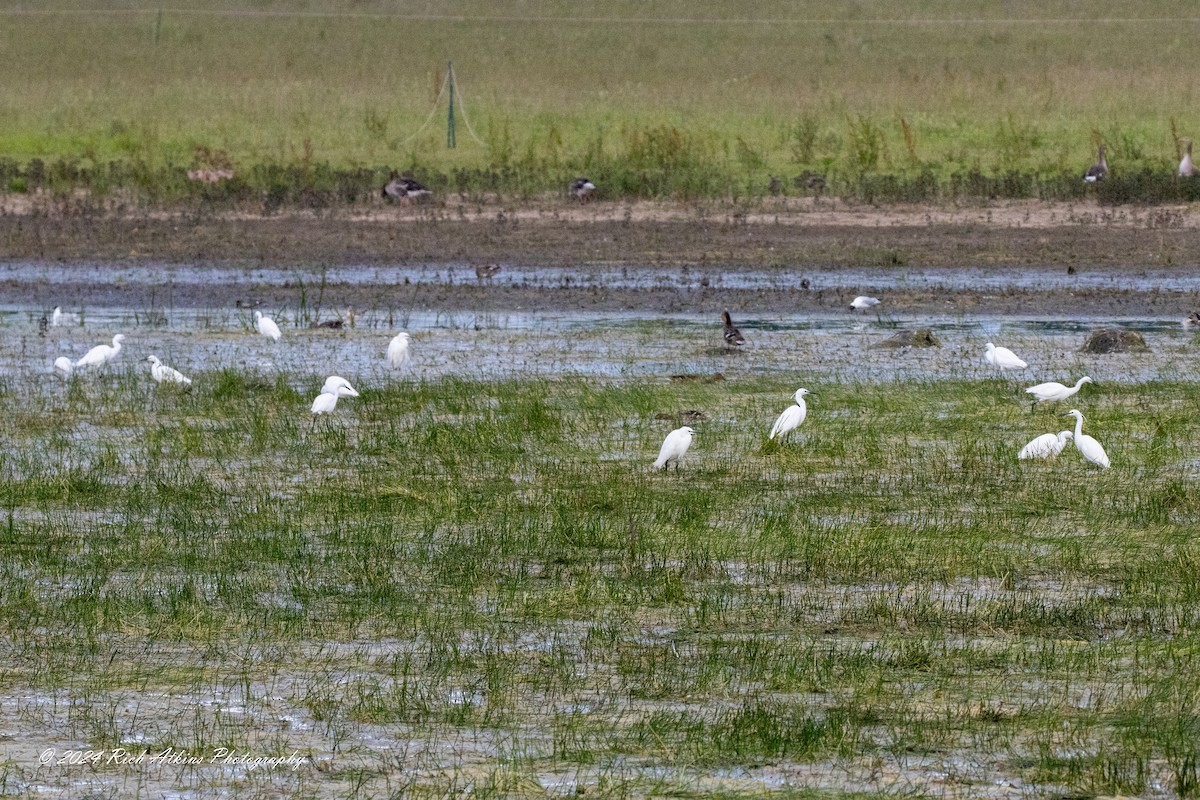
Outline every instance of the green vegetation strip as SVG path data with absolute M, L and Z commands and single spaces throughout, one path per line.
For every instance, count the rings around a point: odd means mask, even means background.
M 1090 469 L 1071 447 L 1055 463 L 1018 463 L 1015 451 L 1035 434 L 1066 427 L 1063 407 L 1030 410 L 1007 380 L 917 380 L 820 386 L 807 420 L 784 446 L 767 442 L 765 433 L 796 387 L 789 378 L 677 384 L 524 379 L 368 386 L 315 425 L 287 377 L 197 372 L 191 392 L 153 386 L 130 373 L 56 383 L 29 376 L 0 381 L 6 412 L 0 474 L 0 627 L 4 643 L 0 691 L 61 746 L 117 747 L 134 735 L 147 747 L 301 750 L 321 763 L 290 796 L 399 790 L 418 793 L 536 794 L 550 774 L 596 793 L 762 791 L 769 772 L 800 785 L 884 790 L 890 774 L 921 791 L 981 791 L 1001 779 L 1045 791 L 1197 794 L 1200 680 L 1194 667 L 1200 611 L 1200 505 L 1194 454 L 1200 423 L 1191 382 L 1112 383 L 1086 401 L 1087 429 L 1107 446 L 1113 470 Z M 680 472 L 648 470 L 664 434 L 684 423 L 697 433 Z M 238 713 L 201 703 L 161 715 L 154 703 L 220 697 Z M 10 760 L 6 779 L 29 780 L 33 770 Z

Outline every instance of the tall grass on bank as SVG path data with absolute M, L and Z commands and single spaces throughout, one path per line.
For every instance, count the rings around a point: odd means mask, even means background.
M 562 190 L 569 178 L 586 173 L 607 197 L 736 198 L 808 193 L 807 179 L 823 175 L 836 195 L 869 200 L 930 200 L 969 197 L 1079 197 L 1079 179 L 1101 141 L 1108 143 L 1114 178 L 1101 200 L 1194 200 L 1193 185 L 1169 181 L 1182 150 L 1177 137 L 1200 133 L 1187 75 L 1190 33 L 1176 18 L 1193 13 L 1184 2 L 1090 3 L 1086 18 L 1070 3 L 965 4 L 934 0 L 897 7 L 879 0 L 842 7 L 765 3 L 735 10 L 721 3 L 607 3 L 589 13 L 542 0 L 513 7 L 463 0 L 435 8 L 326 1 L 317 5 L 281 3 L 251 11 L 234 5 L 170 10 L 139 1 L 115 12 L 64 2 L 38 12 L 1 8 L 0 38 L 13 78 L 0 83 L 0 190 L 126 190 L 159 202 L 205 193 L 271 204 L 353 203 L 375 191 L 389 169 L 407 170 L 440 191 L 528 197 Z M 453 59 L 468 116 L 459 115 L 459 148 L 447 150 L 444 108 L 422 129 L 444 80 L 446 62 Z M 214 159 L 233 166 L 238 179 L 220 189 L 186 186 L 186 169 L 213 167 Z
M 7 412 L 0 463 L 0 622 L 5 643 L 0 692 L 25 710 L 5 721 L 64 746 L 300 747 L 325 764 L 287 797 L 396 791 L 525 794 L 555 775 L 595 793 L 705 791 L 770 771 L 833 790 L 854 773 L 882 792 L 894 767 L 919 791 L 1019 780 L 1033 792 L 1200 794 L 1195 761 L 1197 677 L 1191 665 L 1200 613 L 1200 552 L 1192 535 L 1200 519 L 1193 446 L 1200 431 L 1191 382 L 1112 383 L 1088 400 L 1088 430 L 1106 442 L 1115 468 L 1092 470 L 1070 449 L 1055 463 L 1018 463 L 1014 453 L 1032 434 L 1062 426 L 1059 414 L 1012 401 L 1012 384 L 1001 380 L 905 380 L 823 385 L 820 406 L 787 446 L 768 445 L 764 430 L 793 389 L 794 376 L 686 385 L 527 379 L 359 386 L 363 395 L 314 427 L 288 376 L 197 372 L 191 392 L 175 392 L 120 370 L 58 384 L 18 375 L 0 381 Z M 651 473 L 647 464 L 682 409 L 704 412 L 681 472 Z M 177 782 L 231 780 L 202 770 L 178 773 Z M 28 780 L 36 767 L 9 760 L 12 780 Z

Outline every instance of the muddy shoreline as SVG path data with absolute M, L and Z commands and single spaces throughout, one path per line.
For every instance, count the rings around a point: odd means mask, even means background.
M 1148 269 L 1189 274 L 1200 268 L 1200 222 L 1189 208 L 1111 209 L 1027 204 L 965 209 L 850 209 L 829 203 L 822 207 L 703 210 L 665 206 L 379 209 L 370 213 L 290 214 L 266 217 L 242 214 L 121 214 L 85 215 L 7 212 L 0 216 L 0 262 L 53 264 L 61 279 L 52 286 L 13 278 L 0 283 L 0 304 L 22 306 L 75 296 L 94 306 L 141 306 L 162 300 L 162 287 L 140 282 L 70 281 L 70 272 L 76 264 L 184 264 L 200 275 L 210 265 L 328 268 L 323 300 L 330 305 L 382 306 L 482 310 L 628 310 L 672 312 L 726 307 L 742 310 L 814 312 L 840 309 L 856 289 L 822 290 L 822 278 L 848 269 L 888 275 L 912 269 L 956 271 L 965 267 L 1000 275 L 1012 268 L 1042 272 L 1064 288 L 1055 291 L 971 289 L 935 293 L 919 286 L 888 289 L 889 308 L 912 312 L 1054 315 L 1177 316 L 1200 302 L 1191 292 L 1162 289 L 1144 281 L 1121 282 Z M 288 281 L 266 282 L 251 278 L 223 283 L 176 283 L 171 286 L 171 302 L 184 306 L 221 306 L 252 297 L 270 305 L 294 301 L 297 288 Z M 569 278 L 596 265 L 686 270 L 696 277 L 695 285 L 631 288 L 584 281 L 574 286 Z M 396 285 L 353 285 L 339 281 L 338 266 L 345 265 L 455 265 L 458 277 Z M 554 285 L 529 286 L 466 280 L 472 265 L 490 263 L 561 269 L 565 280 Z M 718 277 L 750 269 L 795 273 L 795 287 L 761 289 L 719 286 Z M 1110 284 L 1072 286 L 1065 274 L 1094 275 L 1098 270 L 1114 276 Z M 799 287 L 800 275 L 811 279 L 813 290 Z

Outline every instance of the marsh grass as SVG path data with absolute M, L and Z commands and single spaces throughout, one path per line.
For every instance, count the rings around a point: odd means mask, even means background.
M 376 195 L 390 169 L 407 170 L 442 193 L 527 197 L 561 192 L 577 174 L 595 176 L 599 197 L 758 198 L 768 193 L 811 194 L 806 178 L 823 175 L 836 195 L 874 202 L 1003 197 L 1080 198 L 1094 194 L 1106 202 L 1196 200 L 1200 188 L 1173 178 L 1182 136 L 1200 128 L 1186 80 L 1190 5 L 1173 0 L 1139 4 L 1091 3 L 1085 16 L 1070 3 L 965 4 L 926 0 L 903 9 L 879 0 L 841 7 L 764 3 L 736 10 L 715 2 L 611 3 L 592 15 L 545 1 L 500 8 L 474 0 L 442 4 L 434 15 L 412 7 L 330 0 L 314 5 L 275 4 L 264 14 L 228 4 L 188 10 L 137 2 L 107 13 L 82 13 L 69 1 L 32 13 L 6 9 L 0 39 L 16 73 L 0 89 L 1 188 L 17 194 L 48 189 L 74 201 L 72 189 L 151 202 L 315 208 L 360 203 Z M 445 109 L 422 131 L 452 58 L 469 114 L 460 121 L 459 148 L 446 149 Z M 1101 140 L 1110 144 L 1111 180 L 1098 188 L 1079 181 Z M 234 168 L 236 178 L 214 186 L 187 181 L 187 168 Z M 392 57 L 404 41 L 406 58 Z
M 1014 454 L 1035 427 L 1060 428 L 1059 411 L 1029 413 L 1005 380 L 912 379 L 823 385 L 806 421 L 785 446 L 764 446 L 770 421 L 794 390 L 792 375 L 708 384 L 542 379 L 405 381 L 370 388 L 314 429 L 292 376 L 200 371 L 190 392 L 170 391 L 118 370 L 61 383 L 20 375 L 0 381 L 6 403 L 0 519 L 0 619 L 6 642 L 1 690 L 15 701 L 51 744 L 304 750 L 325 765 L 287 795 L 384 793 L 398 788 L 436 795 L 467 784 L 482 793 L 535 793 L 549 775 L 569 774 L 590 793 L 729 790 L 731 769 L 756 785 L 806 764 L 830 790 L 859 768 L 877 771 L 863 788 L 881 792 L 901 778 L 929 788 L 935 772 L 964 790 L 1005 777 L 1044 791 L 1196 793 L 1197 681 L 1190 659 L 1200 610 L 1200 549 L 1190 536 L 1200 518 L 1192 451 L 1198 415 L 1191 383 L 1110 384 L 1087 404 L 1087 429 L 1107 445 L 1115 468 L 1092 470 L 1070 449 L 1055 463 L 1019 464 Z M 671 423 L 654 415 L 683 407 L 705 412 L 681 472 L 653 473 L 648 466 Z M 17 757 L 9 766 L 25 781 L 33 770 Z

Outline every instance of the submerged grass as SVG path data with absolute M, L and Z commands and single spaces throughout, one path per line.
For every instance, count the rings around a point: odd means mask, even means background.
M 717 2 L 609 2 L 586 11 L 547 0 L 515 5 L 463 0 L 436 5 L 364 2 L 276 3 L 253 11 L 233 3 L 168 9 L 140 0 L 110 10 L 64 0 L 36 10 L 1 7 L 0 40 L 15 75 L 0 87 L 0 191 L 86 188 L 101 195 L 122 190 L 142 199 L 318 206 L 361 202 L 377 193 L 389 169 L 407 170 L 439 191 L 524 197 L 562 191 L 577 174 L 592 176 L 602 197 L 738 198 L 813 193 L 810 179 L 821 175 L 835 194 L 869 200 L 924 200 L 958 197 L 1083 197 L 1082 172 L 1094 161 L 1097 143 L 1107 142 L 1113 179 L 1098 191 L 1105 200 L 1196 200 L 1194 184 L 1172 180 L 1184 137 L 1200 130 L 1188 82 L 1191 5 L 1174 0 L 1129 5 L 1109 0 L 1089 4 L 1086 15 L 1068 2 L 967 3 L 929 0 L 897 6 L 881 0 L 838 6 L 771 2 L 736 8 Z M 459 78 L 458 148 L 447 149 L 446 96 L 437 102 L 450 59 Z M 186 169 L 233 169 L 236 177 L 217 186 L 188 184 Z
M 790 444 L 767 446 L 768 423 L 794 390 L 792 376 L 671 384 L 530 379 L 399 382 L 368 388 L 315 427 L 289 379 L 228 372 L 196 373 L 192 391 L 172 391 L 122 373 L 49 384 L 30 374 L 0 381 L 7 408 L 0 462 L 0 625 L 5 643 L 0 692 L 46 745 L 300 751 L 320 764 L 289 785 L 279 773 L 242 776 L 288 796 L 540 792 L 552 783 L 602 794 L 760 790 L 793 782 L 834 791 L 977 791 L 1008 779 L 1042 792 L 1196 794 L 1197 680 L 1190 663 L 1200 616 L 1200 550 L 1190 533 L 1200 521 L 1192 443 L 1200 434 L 1191 382 L 1114 383 L 1086 403 L 1087 429 L 1106 444 L 1115 468 L 1098 472 L 1069 450 L 1056 463 L 1018 463 L 1014 452 L 1035 433 L 1064 427 L 1060 409 L 1027 411 L 1006 380 L 904 380 L 826 385 Z M 672 421 L 655 418 L 685 408 L 704 412 L 682 471 L 656 474 L 648 466 Z M 12 780 L 34 786 L 36 749 L 6 748 Z M 227 780 L 199 769 L 168 781 Z M 78 788 L 82 773 L 58 772 L 52 778 Z

